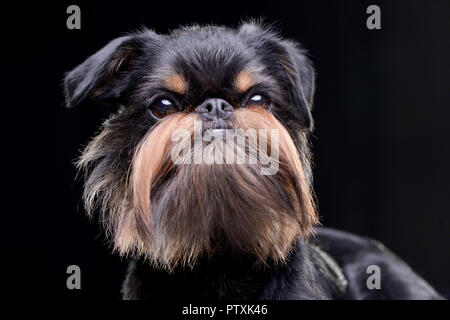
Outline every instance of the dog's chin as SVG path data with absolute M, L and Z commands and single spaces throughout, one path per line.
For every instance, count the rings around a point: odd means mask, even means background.
M 288 252 L 293 239 L 299 235 L 300 230 L 296 215 L 297 210 L 295 196 L 292 189 L 286 184 L 280 176 L 289 174 L 285 171 L 279 176 L 260 176 L 258 166 L 246 165 L 196 165 L 190 164 L 178 169 L 176 173 L 153 192 L 151 210 L 153 219 L 151 237 L 146 254 L 157 264 L 170 269 L 179 264 L 183 266 L 193 266 L 200 256 L 212 257 L 229 253 L 234 256 L 253 256 L 256 262 L 263 262 L 269 259 L 282 260 Z
M 175 130 L 182 128 L 194 134 L 195 115 L 175 115 L 163 120 L 142 140 L 133 160 L 130 180 L 132 202 L 123 218 L 115 239 L 116 248 L 122 253 L 134 253 L 145 257 L 156 266 L 169 270 L 179 267 L 194 267 L 200 258 L 227 254 L 254 259 L 256 265 L 271 261 L 278 263 L 286 259 L 294 241 L 300 236 L 306 236 L 317 219 L 308 181 L 294 144 L 285 128 L 267 111 L 256 109 L 245 109 L 234 114 L 234 128 L 278 130 L 277 142 L 267 135 L 265 139 L 269 149 L 279 148 L 278 171 L 273 174 L 261 174 L 266 169 L 262 163 L 194 163 L 183 161 L 174 164 L 173 158 L 174 150 L 181 147 L 172 141 Z M 243 152 L 247 161 L 250 149 L 260 150 L 259 140 L 248 141 L 240 150 L 238 144 L 230 146 L 227 138 L 222 146 L 237 155 Z M 221 141 L 225 132 L 216 130 L 212 141 L 202 147 L 202 151 Z M 188 140 L 185 146 L 190 146 L 193 140 Z

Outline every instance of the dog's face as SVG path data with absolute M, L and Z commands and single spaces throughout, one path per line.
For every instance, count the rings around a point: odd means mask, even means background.
M 142 255 L 157 266 L 170 270 L 179 267 L 194 266 L 198 259 L 224 253 L 254 257 L 256 262 L 284 261 L 298 235 L 306 237 L 317 220 L 311 188 L 308 135 L 312 127 L 311 108 L 314 83 L 314 72 L 302 49 L 292 42 L 283 40 L 271 31 L 250 23 L 235 29 L 216 27 L 195 27 L 178 29 L 169 35 L 159 35 L 147 30 L 116 39 L 65 76 L 66 106 L 74 106 L 88 97 L 110 104 L 121 105 L 120 110 L 104 123 L 101 132 L 87 145 L 77 165 L 86 172 L 84 199 L 88 214 L 100 209 L 107 233 L 120 253 Z M 204 155 L 214 149 L 214 158 L 224 161 L 208 161 Z M 262 170 L 275 163 L 276 172 Z M 174 161 L 174 155 L 181 155 L 184 161 Z M 251 162 L 252 150 L 259 156 Z M 197 146 L 198 136 L 203 143 Z

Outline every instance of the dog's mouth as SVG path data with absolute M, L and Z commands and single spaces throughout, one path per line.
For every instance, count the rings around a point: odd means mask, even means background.
M 214 129 L 203 130 L 202 134 L 203 134 L 204 138 L 206 136 L 210 136 L 212 141 L 213 140 L 218 139 L 222 140 L 222 139 L 226 138 L 227 134 L 236 132 L 231 128 L 216 128 Z
M 232 120 L 224 120 L 218 119 L 220 120 L 210 121 L 201 121 L 202 129 L 202 135 L 209 134 L 213 137 L 219 136 L 223 136 L 227 131 L 228 130 L 234 130 L 235 126 Z M 209 131 L 210 133 L 207 132 Z

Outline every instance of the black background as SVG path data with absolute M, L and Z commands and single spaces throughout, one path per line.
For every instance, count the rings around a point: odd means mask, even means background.
M 97 223 L 87 221 L 80 200 L 82 182 L 76 179 L 72 162 L 111 110 L 89 102 L 75 109 L 64 109 L 61 82 L 63 75 L 112 39 L 143 26 L 165 33 L 181 24 L 210 23 L 234 26 L 247 17 L 263 17 L 281 29 L 284 36 L 300 41 L 310 52 L 317 71 L 317 87 L 314 114 L 316 128 L 312 140 L 315 159 L 315 186 L 323 224 L 379 239 L 400 256 L 442 292 L 450 292 L 449 186 L 450 172 L 449 126 L 450 116 L 450 2 L 445 0 L 421 1 L 209 1 L 202 2 L 188 1 L 74 1 L 45 6 L 17 3 L 3 7 L 3 38 L 2 107 L 3 158 L 9 161 L 3 167 L 4 193 L 1 228 L 5 272 L 1 283 L 11 295 L 40 297 L 79 296 L 120 298 L 120 286 L 125 270 L 125 260 L 111 254 Z M 82 290 L 66 290 L 66 267 L 72 264 L 80 265 L 82 273 Z M 381 7 L 382 30 L 366 29 L 366 7 L 374 3 Z M 77 3 L 81 8 L 82 30 L 66 29 L 66 7 Z

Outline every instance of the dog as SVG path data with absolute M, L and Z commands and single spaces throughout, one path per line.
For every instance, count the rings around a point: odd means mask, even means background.
M 89 98 L 110 105 L 116 110 L 82 152 L 76 166 L 85 174 L 83 199 L 88 216 L 99 212 L 106 234 L 115 251 L 131 260 L 122 289 L 123 299 L 194 299 L 198 300 L 277 299 L 442 299 L 440 295 L 406 264 L 377 241 L 341 231 L 320 227 L 313 191 L 309 136 L 315 126 L 311 115 L 315 85 L 315 71 L 306 51 L 300 44 L 283 38 L 271 28 L 255 22 L 246 22 L 235 28 L 212 26 L 196 26 L 182 27 L 165 36 L 146 29 L 117 38 L 65 75 L 64 82 L 66 107 L 74 107 Z M 379 272 L 380 280 L 370 279 L 370 267 Z

